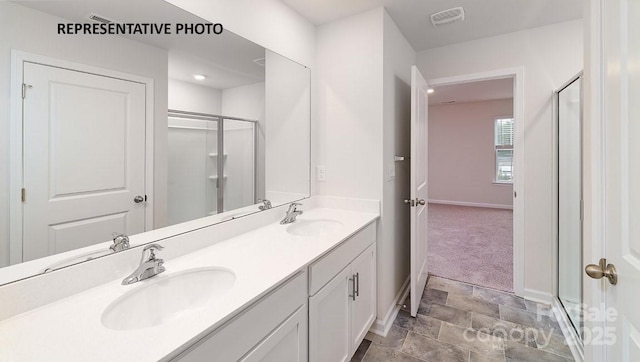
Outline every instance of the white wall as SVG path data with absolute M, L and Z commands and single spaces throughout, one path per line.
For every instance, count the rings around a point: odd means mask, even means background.
M 513 112 L 513 98 L 489 101 L 434 105 L 429 107 L 429 132 L 428 136 L 429 148 L 429 199 L 438 201 L 493 205 L 509 208 L 513 205 L 512 184 L 495 184 L 495 158 L 494 135 L 495 117 L 511 116 Z
M 394 299 L 399 292 L 410 273 L 410 209 L 404 203 L 404 199 L 410 197 L 410 161 L 394 162 L 394 156 L 410 156 L 411 80 L 411 66 L 415 64 L 416 53 L 388 14 L 384 12 L 383 27 L 383 153 L 382 157 L 383 167 L 383 186 L 381 232 L 377 253 L 378 263 L 378 320 L 384 318 L 395 305 Z M 389 177 L 389 169 L 395 170 L 395 178 Z
M 9 172 L 10 88 L 11 50 L 15 49 L 31 53 L 146 77 L 154 79 L 154 123 L 154 198 L 152 202 L 154 209 L 154 224 L 159 227 L 166 223 L 166 186 L 167 102 L 167 55 L 166 51 L 116 36 L 76 36 L 60 37 L 52 29 L 57 29 L 57 24 L 66 20 L 29 9 L 13 3 L 2 1 L 0 5 L 0 266 L 8 265 L 8 235 L 9 209 L 8 205 L 9 183 Z
M 383 173 L 382 169 L 383 71 L 383 9 L 379 8 L 367 12 L 320 26 L 317 35 L 317 75 L 318 123 L 314 133 L 318 147 L 317 164 L 326 166 L 326 181 L 317 183 L 318 194 L 348 197 L 377 199 L 381 199 Z
M 169 0 L 167 1 L 209 21 L 222 23 L 225 29 L 229 30 L 264 47 L 309 67 L 313 65 L 315 49 L 315 27 L 306 19 L 291 9 L 280 0 L 217 0 L 213 1 L 193 0 Z
M 222 90 L 222 100 L 221 113 L 226 116 L 229 116 L 263 121 L 265 110 L 265 82 L 251 84 Z
M 169 79 L 168 84 L 168 105 L 169 109 L 175 110 L 204 113 L 217 115 L 221 113 L 222 107 L 222 93 L 220 90 L 175 79 Z
M 524 147 L 525 157 L 524 182 L 525 252 L 525 295 L 548 298 L 552 294 L 553 276 L 552 264 L 554 243 L 552 235 L 553 224 L 552 219 L 552 126 L 553 122 L 552 105 L 552 92 L 583 68 L 583 44 L 582 21 L 572 21 L 438 48 L 418 53 L 418 64 L 423 75 L 428 79 L 488 71 L 503 68 L 524 67 L 524 117 L 523 124 L 525 135 Z
M 267 198 L 274 202 L 275 193 L 282 194 L 293 194 L 291 198 L 283 200 L 276 200 L 276 202 L 288 202 L 309 194 L 310 176 L 309 172 L 311 132 L 309 123 L 311 100 L 309 70 L 267 49 L 266 54 L 266 73 L 265 77 L 266 101 L 266 114 L 265 137 L 268 141 L 265 146 L 265 157 L 267 166 L 265 172 L 265 186 Z

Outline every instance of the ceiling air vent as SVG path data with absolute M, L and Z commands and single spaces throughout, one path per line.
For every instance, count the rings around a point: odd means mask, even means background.
M 464 9 L 461 7 L 453 8 L 435 13 L 430 15 L 431 22 L 433 25 L 435 27 L 447 24 L 452 22 L 464 20 Z
M 116 22 L 112 20 L 102 16 L 98 15 L 94 13 L 92 13 L 87 17 L 91 20 L 98 22 L 107 24 L 109 23 L 113 23 Z

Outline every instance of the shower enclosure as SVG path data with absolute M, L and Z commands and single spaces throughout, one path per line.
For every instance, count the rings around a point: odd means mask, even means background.
M 557 145 L 557 263 L 557 296 L 560 303 L 565 312 L 578 340 L 582 339 L 583 324 L 582 305 L 583 300 L 582 285 L 583 276 L 582 243 L 582 113 L 582 74 L 573 78 L 555 93 Z
M 168 223 L 170 225 L 247 206 L 257 202 L 256 190 L 257 186 L 257 149 L 256 145 L 258 126 L 257 120 L 174 110 L 170 110 L 168 116 L 168 187 L 167 191 Z

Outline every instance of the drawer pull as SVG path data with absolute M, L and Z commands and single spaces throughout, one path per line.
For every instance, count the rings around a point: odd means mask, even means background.
M 356 288 L 355 275 L 353 275 L 353 278 L 349 278 L 348 280 L 353 284 L 351 284 L 352 288 L 352 293 L 348 295 L 354 302 L 356 298 Z
M 355 281 L 355 295 L 358 296 L 359 296 L 359 273 L 360 272 L 356 273 L 354 277 Z

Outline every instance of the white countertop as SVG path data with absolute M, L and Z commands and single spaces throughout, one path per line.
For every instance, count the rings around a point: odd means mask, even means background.
M 323 208 L 316 208 L 307 211 L 297 219 L 331 219 L 340 221 L 343 225 L 334 232 L 308 237 L 290 235 L 285 231 L 286 226 L 274 223 L 171 260 L 165 259 L 166 272 L 150 279 L 127 286 L 120 285 L 123 277 L 112 281 L 0 322 L 0 361 L 158 361 L 176 350 L 197 340 L 203 332 L 220 325 L 359 230 L 378 218 L 378 214 Z M 188 269 L 211 266 L 231 269 L 237 277 L 231 290 L 222 298 L 193 313 L 187 313 L 176 320 L 152 327 L 127 331 L 110 330 L 101 324 L 102 313 L 110 303 L 126 292 L 159 278 L 166 278 L 177 272 Z M 206 238 L 208 233 L 216 232 L 214 227 L 185 234 L 181 238 L 186 243 L 191 238 Z M 162 259 L 162 251 L 157 255 Z

